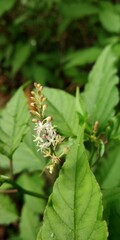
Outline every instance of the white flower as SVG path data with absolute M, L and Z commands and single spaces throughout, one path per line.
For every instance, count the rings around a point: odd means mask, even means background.
M 56 140 L 57 138 L 57 134 L 54 128 L 49 120 L 49 118 L 47 118 L 42 121 L 39 120 L 35 125 L 36 125 L 34 129 L 36 131 L 36 135 L 33 137 L 35 137 L 34 142 L 37 142 L 37 147 L 40 149 L 37 149 L 43 151 L 45 149 L 50 148 L 48 147 L 53 146 L 53 148 L 55 148 L 57 144 Z

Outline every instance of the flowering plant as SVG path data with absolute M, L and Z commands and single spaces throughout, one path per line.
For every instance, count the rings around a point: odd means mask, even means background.
M 41 84 L 34 83 L 35 89 L 37 91 L 32 91 L 31 94 L 32 94 L 31 101 L 32 99 L 31 106 L 36 108 L 33 110 L 29 111 L 32 113 L 35 118 L 32 119 L 32 122 L 35 123 L 35 128 L 34 128 L 36 135 L 34 135 L 34 142 L 36 142 L 36 146 L 38 147 L 38 151 L 41 151 L 44 157 L 50 157 L 52 161 L 52 163 L 46 167 L 49 169 L 49 172 L 52 173 L 54 168 L 57 163 L 58 165 L 60 161 L 60 157 L 65 153 L 65 151 L 61 154 L 58 157 L 55 152 L 55 151 L 58 144 L 63 143 L 61 142 L 65 139 L 64 138 L 57 134 L 55 128 L 56 127 L 52 125 L 52 118 L 51 116 L 45 117 L 45 111 L 47 107 L 47 106 L 45 103 L 46 99 L 44 95 L 42 94 L 43 86 L 39 85 Z
M 120 153 L 120 119 L 117 69 L 116 65 L 117 59 L 114 54 L 111 46 L 108 46 L 99 57 L 89 76 L 88 81 L 83 92 L 80 93 L 78 87 L 75 97 L 70 94 L 58 89 L 43 88 L 38 82 L 34 84 L 35 89 L 31 93 L 31 114 L 34 116 L 31 124 L 31 118 L 22 86 L 15 94 L 1 114 L 0 121 L 0 162 L 1 166 L 0 185 L 0 224 L 8 225 L 8 230 L 15 229 L 11 239 L 32 240 L 97 240 L 107 240 L 109 231 L 109 239 L 117 240 L 119 235 L 119 228 L 112 227 L 119 222 L 120 211 L 119 207 L 120 199 L 119 195 L 120 191 L 119 185 L 120 179 L 119 169 L 120 163 L 119 159 Z M 16 194 L 12 199 L 8 194 Z M 60 168 L 56 168 L 59 164 Z M 66 154 L 64 158 L 61 157 Z M 19 209 L 19 202 L 21 205 Z

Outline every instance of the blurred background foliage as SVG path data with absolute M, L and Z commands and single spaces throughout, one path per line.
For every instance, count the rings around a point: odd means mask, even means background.
M 87 75 L 90 70 L 92 65 L 105 45 L 110 44 L 114 44 L 114 50 L 117 55 L 120 56 L 120 7 L 119 0 L 102 1 L 96 0 L 73 0 L 21 0 L 5 0 L 0 2 L 0 87 L 2 96 L 4 95 L 3 102 L 8 101 L 8 92 L 11 93 L 23 83 L 29 80 L 32 82 L 41 82 L 41 84 L 53 87 L 64 89 L 70 92 L 74 91 L 76 87 L 76 84 L 83 87 L 87 80 Z

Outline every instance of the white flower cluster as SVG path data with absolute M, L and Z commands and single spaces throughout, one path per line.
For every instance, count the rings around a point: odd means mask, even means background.
M 53 126 L 52 126 L 50 117 L 46 118 L 42 121 L 38 120 L 34 129 L 36 131 L 36 135 L 33 137 L 35 137 L 34 142 L 37 142 L 38 151 L 41 150 L 39 151 L 43 152 L 43 150 L 47 149 L 51 146 L 52 146 L 54 150 L 56 148 L 58 136 Z
M 60 158 L 65 154 L 66 150 L 64 150 L 61 154 L 57 155 L 56 152 L 56 147 L 62 143 L 64 139 L 63 137 L 56 133 L 55 127 L 52 124 L 52 117 L 48 116 L 49 117 L 45 118 L 45 111 L 47 107 L 46 100 L 46 98 L 43 93 L 42 95 L 43 86 L 40 84 L 34 83 L 35 91 L 31 91 L 31 100 L 32 100 L 31 104 L 30 104 L 32 108 L 30 111 L 34 117 L 32 120 L 33 123 L 35 123 L 35 127 L 34 129 L 36 133 L 34 136 L 34 140 L 33 140 L 38 148 L 38 151 L 41 151 L 43 156 L 45 157 L 49 157 L 51 160 L 51 164 L 50 164 L 46 167 L 52 175 L 52 173 L 55 167 L 55 165 L 60 163 Z

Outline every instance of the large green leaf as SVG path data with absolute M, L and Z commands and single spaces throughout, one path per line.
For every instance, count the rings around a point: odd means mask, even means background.
M 2 111 L 2 116 L 0 120 L 0 125 L 1 145 L 2 149 L 3 147 L 3 152 L 5 152 L 7 156 L 11 157 L 11 156 L 17 147 L 18 147 L 21 140 L 25 134 L 26 133 L 28 121 L 30 116 L 29 115 L 28 107 L 26 99 L 22 89 L 21 87 L 15 94 L 9 102 L 6 107 L 5 110 Z
M 47 114 L 51 115 L 53 118 L 54 123 L 62 134 L 66 136 L 73 136 L 77 134 L 78 128 L 78 120 L 77 115 L 75 109 L 75 98 L 71 95 L 61 90 L 45 88 L 44 91 L 44 93 L 48 100 L 48 107 Z
M 116 75 L 117 69 L 115 65 L 116 61 L 116 57 L 114 55 L 112 51 L 111 46 L 107 46 L 102 53 L 98 59 L 91 72 L 89 76 L 89 80 L 85 87 L 85 90 L 83 94 L 83 98 L 85 102 L 87 110 L 88 110 L 90 122 L 93 124 L 95 121 L 99 121 L 99 124 L 102 129 L 106 124 L 109 119 L 114 115 L 114 108 L 118 102 L 119 98 L 117 89 L 115 85 L 118 83 L 118 78 Z
M 23 141 L 14 153 L 13 156 L 13 171 L 14 173 L 18 173 L 24 170 L 26 170 L 30 172 L 36 171 L 37 170 L 42 171 L 46 164 L 46 160 L 44 159 L 43 158 L 41 154 L 37 150 L 36 144 L 33 141 L 34 129 L 34 124 L 31 124 L 30 128 L 28 132 L 24 138 Z
M 105 222 L 102 219 L 102 212 L 101 193 L 98 185 L 89 167 L 88 162 L 86 155 L 85 149 L 81 141 L 77 140 L 71 149 L 67 157 L 66 161 L 54 186 L 52 194 L 48 202 L 45 212 L 43 225 L 38 235 L 37 240 L 46 240 L 50 239 L 63 240 L 97 240 L 107 240 L 107 231 Z
M 16 221 L 17 219 L 18 221 L 18 215 L 14 205 L 11 201 L 9 197 L 8 196 L 4 196 L 0 194 L 0 224 L 9 224 Z
M 99 164 L 96 172 L 96 176 L 99 183 L 102 187 L 103 189 L 106 188 L 112 188 L 119 185 L 120 179 L 120 144 L 113 143 L 108 149 L 108 152 L 102 160 L 100 164 Z
M 34 124 L 32 124 L 26 135 L 23 139 L 22 143 L 20 143 L 19 147 L 16 149 L 13 155 L 13 173 L 16 174 L 26 170 L 26 171 L 31 172 L 38 170 L 41 171 L 43 170 L 46 164 L 46 161 L 42 156 L 37 150 L 37 148 L 34 142 L 33 141 Z M 10 165 L 9 160 L 6 155 L 0 154 L 0 166 L 3 170 L 5 169 L 9 170 Z

